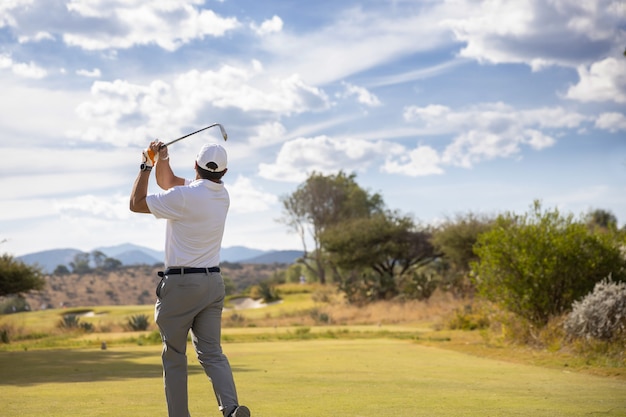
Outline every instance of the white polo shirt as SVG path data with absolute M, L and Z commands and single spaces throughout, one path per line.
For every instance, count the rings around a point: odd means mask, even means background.
M 230 202 L 229 195 L 223 183 L 217 183 L 203 179 L 191 181 L 186 179 L 184 186 L 178 186 L 164 192 L 148 195 L 146 201 L 151 213 L 157 218 L 167 219 L 165 251 L 165 267 L 213 267 L 219 265 L 221 244 L 224 231 L 225 222 Z

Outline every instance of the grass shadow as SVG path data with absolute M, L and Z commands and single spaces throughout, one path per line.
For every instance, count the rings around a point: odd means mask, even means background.
M 110 350 L 45 350 L 14 352 L 0 352 L 0 367 L 4 376 L 0 380 L 0 385 L 26 386 L 44 383 L 109 381 L 143 378 L 159 378 L 162 374 L 160 352 L 153 349 L 148 349 L 116 351 Z M 188 369 L 189 375 L 204 373 L 202 367 L 198 364 L 194 354 L 190 352 L 188 356 Z M 237 372 L 245 372 L 246 369 L 232 369 Z

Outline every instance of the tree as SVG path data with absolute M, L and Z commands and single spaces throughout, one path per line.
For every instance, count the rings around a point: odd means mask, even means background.
M 90 254 L 88 253 L 78 253 L 74 256 L 74 260 L 70 264 L 71 269 L 72 267 L 72 272 L 78 274 L 83 274 L 91 271 L 90 264 L 89 266 Z
M 498 217 L 493 228 L 479 236 L 475 249 L 480 261 L 472 264 L 476 284 L 481 294 L 537 325 L 543 325 L 553 316 L 561 314 L 570 309 L 572 303 L 591 291 L 595 284 L 611 274 L 618 282 L 626 277 L 626 262 L 620 250 L 622 244 L 615 233 L 596 233 L 590 230 L 583 221 L 575 221 L 572 215 L 562 216 L 557 209 L 542 211 L 540 203 L 536 201 L 531 212 L 521 216 L 509 213 Z
M 45 286 L 45 282 L 41 269 L 37 267 L 27 265 L 21 261 L 17 260 L 12 256 L 5 253 L 0 258 L 0 296 L 15 295 L 25 293 L 32 290 L 41 290 Z
M 68 275 L 70 274 L 70 270 L 68 269 L 66 265 L 60 264 L 59 263 L 53 272 L 53 275 L 61 276 Z
M 91 252 L 91 257 L 93 260 L 96 267 L 97 268 L 102 268 L 104 264 L 107 257 L 104 253 L 98 250 L 95 250 Z
M 386 212 L 347 221 L 326 230 L 321 234 L 321 240 L 331 259 L 343 272 L 340 282 L 340 288 L 351 301 L 367 301 L 393 298 L 400 293 L 401 281 L 412 270 L 433 261 L 438 256 L 430 242 L 430 232 L 417 230 L 411 218 L 391 212 Z
M 117 259 L 109 257 L 105 257 L 102 263 L 101 268 L 106 271 L 111 271 L 119 269 L 122 265 L 122 262 Z
M 607 210 L 600 209 L 596 209 L 588 213 L 586 217 L 587 224 L 592 228 L 599 228 L 603 230 L 614 229 L 616 228 L 618 223 L 617 218 L 613 213 Z
M 280 220 L 288 226 L 299 235 L 304 249 L 303 263 L 310 271 L 314 273 L 323 285 L 326 281 L 326 273 L 323 250 L 320 239 L 321 234 L 328 228 L 354 218 L 365 217 L 383 210 L 384 204 L 382 198 L 379 194 L 371 194 L 359 186 L 355 180 L 355 174 L 347 175 L 341 171 L 337 174 L 326 176 L 322 174 L 314 173 L 290 195 L 282 198 L 283 210 L 284 217 Z M 314 244 L 313 250 L 309 251 L 306 244 L 310 238 Z
M 476 214 L 471 212 L 463 215 L 458 213 L 454 218 L 448 218 L 433 231 L 433 237 L 432 241 L 438 251 L 442 252 L 445 268 L 445 278 L 446 286 L 454 292 L 460 295 L 465 295 L 472 290 L 469 275 L 471 268 L 471 263 L 479 260 L 473 248 L 478 239 L 478 236 L 491 228 L 495 220 L 495 216 Z

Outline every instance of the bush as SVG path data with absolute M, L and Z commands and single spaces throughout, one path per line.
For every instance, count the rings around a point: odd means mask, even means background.
M 251 297 L 255 299 L 262 299 L 264 302 L 269 303 L 280 300 L 281 299 L 275 285 L 267 281 L 262 281 L 256 286 L 252 289 L 251 293 Z
M 129 318 L 127 322 L 126 327 L 132 331 L 144 331 L 148 329 L 149 323 L 149 317 L 143 313 L 138 315 L 134 315 Z
M 9 326 L 5 325 L 1 327 L 0 328 L 0 343 L 5 344 L 9 344 L 11 336 L 12 330 Z
M 570 311 L 573 302 L 591 291 L 595 284 L 610 274 L 618 281 L 626 279 L 626 262 L 620 248 L 622 243 L 618 234 L 611 232 L 591 232 L 585 223 L 575 221 L 572 215 L 564 216 L 556 210 L 542 211 L 540 203 L 536 202 L 532 212 L 522 216 L 510 214 L 500 216 L 492 229 L 480 235 L 474 249 L 481 261 L 472 264 L 475 281 L 479 292 L 488 299 L 499 303 L 508 310 L 528 320 L 538 327 L 546 325 L 550 319 Z
M 59 328 L 66 329 L 75 329 L 79 327 L 79 319 L 76 315 L 72 314 L 68 314 L 63 316 L 63 318 L 59 321 L 58 326 Z
M 441 281 L 438 275 L 431 271 L 413 271 L 407 274 L 406 278 L 402 281 L 402 293 L 407 299 L 428 300 L 439 286 Z
M 448 321 L 448 327 L 453 330 L 475 330 L 488 328 L 490 325 L 490 320 L 486 312 L 481 309 L 476 309 L 471 305 L 467 305 L 462 309 L 455 309 L 453 317 Z
M 31 311 L 30 306 L 25 299 L 21 295 L 12 296 L 4 297 L 0 299 L 0 314 L 9 314 L 26 311 Z
M 576 337 L 591 338 L 606 341 L 615 341 L 626 335 L 626 283 L 622 282 L 616 283 L 609 277 L 595 285 L 593 292 L 573 304 L 573 309 L 564 323 L 564 327 L 568 335 Z

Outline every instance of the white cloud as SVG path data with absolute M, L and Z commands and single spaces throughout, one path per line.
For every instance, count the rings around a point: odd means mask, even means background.
M 124 49 L 139 45 L 155 44 L 170 52 L 195 39 L 202 39 L 207 36 L 219 37 L 240 26 L 236 18 L 222 18 L 211 10 L 197 9 L 205 2 L 200 0 L 187 0 L 175 1 L 167 0 L 155 2 L 111 0 L 70 0 L 67 6 L 68 12 L 100 21 L 105 30 L 93 31 L 80 31 L 68 29 L 62 37 L 67 44 L 89 50 Z
M 441 163 L 469 168 L 480 161 L 513 156 L 520 153 L 523 145 L 538 150 L 555 145 L 556 140 L 551 130 L 575 129 L 590 118 L 574 112 L 569 112 L 560 107 L 519 110 L 503 103 L 484 103 L 463 110 L 455 111 L 446 106 L 438 105 L 429 105 L 424 107 L 412 106 L 405 108 L 404 117 L 407 122 L 421 124 L 431 129 L 433 133 L 453 135 L 454 139 L 442 152 Z M 549 133 L 542 131 L 547 129 Z
M 53 35 L 48 32 L 44 31 L 40 31 L 31 36 L 22 36 L 18 37 L 18 43 L 39 42 L 45 40 L 53 40 L 55 39 Z
M 91 78 L 100 78 L 101 76 L 101 71 L 97 68 L 92 69 L 94 70 L 84 70 L 86 69 L 77 70 L 76 73 L 77 75 L 86 77 Z
M 299 74 L 304 80 L 319 85 L 343 79 L 353 74 L 365 71 L 398 58 L 430 50 L 439 46 L 450 42 L 449 30 L 439 24 L 440 14 L 438 2 L 420 6 L 420 13 L 413 11 L 395 14 L 377 7 L 367 10 L 365 6 L 356 6 L 342 10 L 334 15 L 328 24 L 317 26 L 312 30 L 304 30 L 297 33 L 286 30 L 265 39 L 261 47 L 272 55 L 272 61 L 268 65 L 273 73 L 280 74 L 284 77 L 286 72 Z
M 225 65 L 216 71 L 190 71 L 180 75 L 170 84 L 161 80 L 154 81 L 147 85 L 140 85 L 121 80 L 112 82 L 96 81 L 91 88 L 92 100 L 81 104 L 77 109 L 77 113 L 90 124 L 88 129 L 70 132 L 70 136 L 88 141 L 103 141 L 121 146 L 131 143 L 143 144 L 144 137 L 170 136 L 174 137 L 180 133 L 172 127 L 193 124 L 200 113 L 208 106 L 219 108 L 235 108 L 247 112 L 269 112 L 281 115 L 322 110 L 331 106 L 323 90 L 306 84 L 296 76 L 268 81 L 263 77 L 262 69 L 257 64 L 250 70 Z
M 578 68 L 578 72 L 580 79 L 577 84 L 569 88 L 566 97 L 572 99 L 585 102 L 596 101 L 613 101 L 619 103 L 626 103 L 626 59 L 622 58 L 618 59 L 610 57 L 595 63 L 588 67 L 583 65 Z
M 321 110 L 329 107 L 328 99 L 323 90 L 305 83 L 298 75 L 293 75 L 280 79 L 273 79 L 268 83 L 259 65 L 254 65 L 252 71 L 225 65 L 219 71 L 190 71 L 178 77 L 175 84 L 177 92 L 185 97 L 185 105 L 190 106 L 209 103 L 216 107 L 221 108 L 233 107 L 246 111 L 267 111 L 287 115 L 309 111 Z
M 383 141 L 371 142 L 352 138 L 337 140 L 327 136 L 319 136 L 312 138 L 300 138 L 284 143 L 273 164 L 259 163 L 259 173 L 261 177 L 278 181 L 293 182 L 302 182 L 313 171 L 325 174 L 335 173 L 341 170 L 348 172 L 362 172 L 379 163 L 378 167 L 380 171 L 386 155 L 402 153 L 404 147 Z
M 128 195 L 102 196 L 97 196 L 90 194 L 84 194 L 69 199 L 57 201 L 52 204 L 52 209 L 64 217 L 71 218 L 75 220 L 81 218 L 95 218 L 101 220 L 125 220 L 130 218 L 132 214 L 128 207 Z
M 32 61 L 28 63 L 15 62 L 10 55 L 4 54 L 0 54 L 0 69 L 10 69 L 14 74 L 24 78 L 41 79 L 47 76 L 47 71 L 34 63 Z
M 0 27 L 9 26 L 13 27 L 17 26 L 17 22 L 14 14 L 19 8 L 24 8 L 33 4 L 34 0 L 5 0 L 0 3 Z
M 595 123 L 596 128 L 607 130 L 613 133 L 621 130 L 626 131 L 626 118 L 625 114 L 614 112 L 600 114 Z
M 384 172 L 395 174 L 400 174 L 412 177 L 443 174 L 445 172 L 441 167 L 442 161 L 440 156 L 436 150 L 429 146 L 419 146 L 407 153 L 401 154 L 395 158 L 391 157 L 388 158 L 383 168 Z
M 281 123 L 277 122 L 272 122 L 261 125 L 257 129 L 257 135 L 253 136 L 249 139 L 249 143 L 256 148 L 264 147 L 283 142 L 285 139 L 286 129 Z
M 259 189 L 255 188 L 249 178 L 242 176 L 238 176 L 234 184 L 227 187 L 231 198 L 231 205 L 230 209 L 234 212 L 239 213 L 248 213 L 266 211 L 275 206 L 278 202 L 276 195 L 270 193 L 266 193 Z
M 373 94 L 365 88 L 351 84 L 352 83 L 342 82 L 345 88 L 345 92 L 338 95 L 342 97 L 346 97 L 355 96 L 358 102 L 365 105 L 369 107 L 376 107 L 381 105 L 381 103 L 377 96 Z
M 251 24 L 251 28 L 259 35 L 264 36 L 269 34 L 281 32 L 283 27 L 283 22 L 281 18 L 275 15 L 270 19 L 264 21 L 259 27 L 255 24 Z
M 616 43 L 622 47 L 626 36 L 619 23 L 623 18 L 623 3 L 619 0 L 598 0 L 591 2 L 582 2 L 578 0 L 550 0 L 499 1 L 491 0 L 483 1 L 478 4 L 472 0 L 463 0 L 451 3 L 465 12 L 463 17 L 446 19 L 442 22 L 452 30 L 458 39 L 466 44 L 460 54 L 465 57 L 492 63 L 524 63 L 536 70 L 548 65 L 561 65 L 573 67 L 600 59 L 614 51 Z

